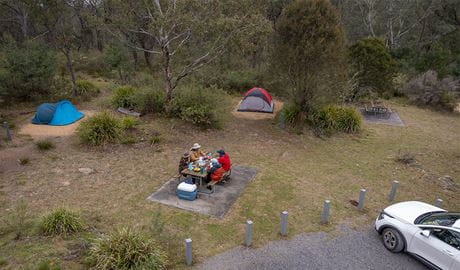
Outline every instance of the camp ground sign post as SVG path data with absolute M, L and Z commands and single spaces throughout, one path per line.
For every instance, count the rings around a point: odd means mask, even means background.
M 13 140 L 12 139 L 11 133 L 9 127 L 8 122 L 6 121 L 3 122 L 3 127 L 5 128 L 6 132 L 6 139 L 9 141 Z

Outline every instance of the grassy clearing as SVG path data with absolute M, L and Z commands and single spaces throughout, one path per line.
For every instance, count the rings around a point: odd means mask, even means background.
M 272 240 L 279 239 L 279 212 L 289 210 L 290 235 L 306 232 L 333 230 L 336 225 L 346 220 L 358 227 L 367 227 L 381 209 L 388 204 L 387 197 L 393 179 L 399 179 L 400 185 L 396 200 L 418 200 L 433 202 L 441 196 L 447 209 L 459 209 L 458 190 L 460 183 L 460 119 L 458 115 L 446 114 L 397 103 L 390 103 L 400 114 L 407 127 L 365 124 L 362 132 L 356 135 L 338 135 L 323 140 L 307 132 L 297 134 L 279 130 L 273 120 L 248 120 L 232 118 L 223 130 L 204 131 L 185 125 L 181 121 L 153 116 L 143 117 L 142 130 L 163 134 L 161 144 L 153 146 L 149 141 L 128 145 L 109 146 L 103 149 L 90 149 L 79 146 L 77 136 L 72 136 L 60 142 L 60 152 L 53 153 L 53 158 L 46 156 L 15 171 L 7 171 L 1 174 L 0 211 L 12 211 L 21 196 L 26 201 L 31 212 L 44 213 L 58 206 L 67 205 L 80 210 L 90 226 L 107 233 L 123 226 L 134 226 L 146 232 L 152 232 L 152 214 L 160 210 L 164 233 L 153 233 L 171 236 L 164 242 L 174 269 L 183 267 L 183 239 L 192 236 L 196 252 L 193 257 L 198 261 L 241 244 L 244 238 L 244 221 L 253 219 L 255 232 L 254 246 L 261 246 Z M 175 174 L 180 156 L 193 142 L 200 142 L 206 150 L 225 148 L 231 155 L 233 163 L 257 168 L 259 173 L 255 181 L 249 184 L 246 190 L 223 219 L 216 219 L 150 202 L 145 199 Z M 68 240 L 39 238 L 23 242 L 13 241 L 13 233 L 5 232 L 0 235 L 0 253 L 8 259 L 8 267 L 31 266 L 39 257 L 57 261 L 65 269 L 84 269 L 81 257 L 71 260 L 63 259 L 69 252 Z M 323 199 L 332 200 L 331 224 L 326 226 L 319 225 Z M 349 199 L 357 199 L 361 187 L 368 189 L 365 212 L 359 212 L 349 203 Z M 406 165 L 395 160 L 404 152 L 413 154 L 418 162 Z M 449 174 L 458 185 L 447 188 L 439 178 Z M 81 166 L 96 169 L 94 174 L 82 175 L 78 170 Z M 24 179 L 23 184 L 18 184 L 17 179 Z M 95 100 L 90 106 L 98 106 Z

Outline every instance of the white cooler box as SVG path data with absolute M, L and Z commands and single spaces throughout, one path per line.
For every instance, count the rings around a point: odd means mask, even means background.
M 176 194 L 180 199 L 192 201 L 196 199 L 197 197 L 197 186 L 194 184 L 188 184 L 184 182 L 181 182 L 177 187 Z

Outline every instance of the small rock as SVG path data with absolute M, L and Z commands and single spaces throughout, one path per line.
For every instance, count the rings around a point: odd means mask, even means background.
M 94 169 L 88 168 L 79 168 L 78 171 L 86 175 L 88 175 L 94 173 Z
M 62 185 L 65 186 L 69 186 L 70 184 L 70 182 L 69 181 L 66 181 L 62 182 Z
M 54 168 L 53 170 L 52 168 L 52 172 L 58 174 L 62 174 L 63 172 L 63 170 L 58 168 Z

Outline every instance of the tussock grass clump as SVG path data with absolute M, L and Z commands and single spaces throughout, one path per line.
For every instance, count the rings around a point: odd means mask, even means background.
M 107 112 L 103 112 L 89 118 L 81 123 L 77 130 L 77 133 L 83 143 L 94 146 L 104 145 L 108 143 L 113 143 L 117 141 L 120 137 L 121 129 L 120 121 L 115 117 L 111 114 Z
M 412 153 L 408 152 L 401 153 L 401 151 L 396 158 L 396 161 L 400 163 L 405 164 L 407 165 L 412 164 L 416 162 L 415 157 Z
M 83 223 L 79 214 L 64 208 L 58 208 L 53 211 L 47 215 L 43 217 L 40 225 L 40 229 L 43 234 L 50 235 L 66 235 L 81 231 L 83 230 Z
M 39 150 L 44 151 L 53 149 L 55 147 L 52 141 L 47 139 L 43 139 L 45 140 L 40 140 L 35 143 L 35 144 Z
M 123 118 L 122 117 L 120 125 L 123 130 L 133 129 L 134 128 L 138 125 L 140 124 L 140 120 L 138 118 L 130 117 L 132 116 L 128 116 Z
M 106 270 L 113 269 L 150 269 L 154 270 L 159 269 L 165 269 L 167 258 L 163 250 L 159 247 L 157 243 L 150 239 L 146 239 L 142 234 L 130 228 L 123 228 L 103 237 L 96 239 L 89 251 L 89 263 L 96 269 Z
M 351 107 L 343 107 L 335 105 L 328 105 L 310 115 L 309 118 L 310 125 L 315 129 L 315 131 L 322 134 L 323 133 L 329 136 L 336 132 L 355 133 L 361 129 L 362 122 L 362 118 L 358 111 Z
M 161 143 L 161 141 L 164 139 L 160 136 L 162 135 L 155 135 L 151 137 L 150 136 L 149 141 L 151 145 L 155 145 Z

